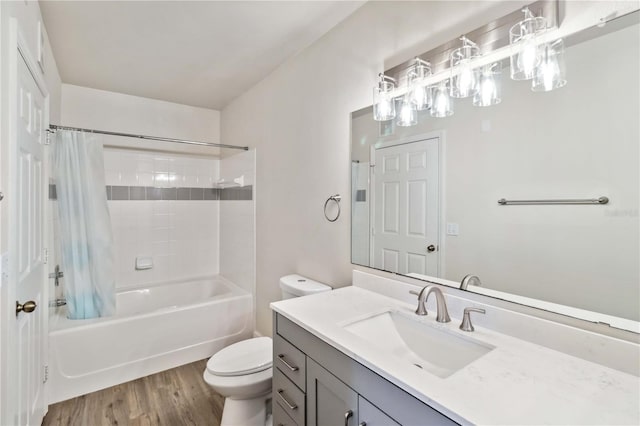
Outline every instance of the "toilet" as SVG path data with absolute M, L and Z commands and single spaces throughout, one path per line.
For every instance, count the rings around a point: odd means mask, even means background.
M 257 337 L 235 343 L 219 351 L 208 360 L 206 369 L 203 375 L 204 379 L 216 392 L 225 397 L 221 426 L 264 426 L 267 421 L 267 403 L 271 399 L 272 377 L 272 361 L 273 351 L 272 339 L 268 337 Z M 280 280 L 280 286 L 283 299 L 287 299 L 314 294 L 331 290 L 331 287 L 296 274 L 284 276 Z

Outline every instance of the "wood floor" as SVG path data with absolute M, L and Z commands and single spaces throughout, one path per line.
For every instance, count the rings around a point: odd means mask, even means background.
M 69 400 L 51 406 L 42 424 L 47 426 L 52 425 L 96 426 L 105 425 L 168 425 L 172 426 L 187 425 L 220 425 L 224 398 L 217 394 L 203 381 L 202 374 L 206 365 L 206 359 L 190 364 Z

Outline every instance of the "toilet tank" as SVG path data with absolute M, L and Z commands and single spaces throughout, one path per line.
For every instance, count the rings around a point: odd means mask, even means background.
M 297 274 L 293 274 L 282 277 L 280 280 L 280 286 L 282 294 L 282 300 L 287 299 L 333 290 L 330 286 L 310 279 Z

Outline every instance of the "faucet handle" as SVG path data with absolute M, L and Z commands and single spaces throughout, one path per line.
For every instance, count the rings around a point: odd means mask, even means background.
M 410 290 L 409 292 L 410 294 L 418 296 L 418 305 L 415 312 L 418 315 L 424 316 L 427 315 L 427 312 L 425 304 L 425 300 L 423 297 L 426 286 L 419 292 L 414 290 Z
M 486 313 L 485 309 L 472 307 L 468 307 L 464 309 L 462 322 L 459 328 L 464 331 L 469 332 L 475 331 L 471 322 L 470 313 L 472 312 L 476 312 L 484 314 Z

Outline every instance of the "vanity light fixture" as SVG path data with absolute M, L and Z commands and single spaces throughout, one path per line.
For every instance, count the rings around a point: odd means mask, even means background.
M 557 0 L 538 0 L 529 7 L 521 9 L 469 33 L 469 37 L 465 36 L 442 45 L 380 74 L 378 83 L 374 89 L 374 120 L 381 121 L 396 119 L 395 124 L 399 126 L 412 126 L 418 123 L 418 111 L 430 110 L 430 115 L 437 118 L 448 117 L 454 113 L 453 98 L 472 98 L 473 105 L 482 107 L 496 105 L 502 102 L 501 89 L 502 68 L 508 55 L 510 62 L 510 75 L 513 80 L 528 80 L 532 91 L 544 92 L 563 87 L 567 83 L 564 56 L 564 43 L 562 39 L 553 40 L 553 32 L 558 26 Z M 420 58 L 429 58 L 429 62 Z
M 377 121 L 385 121 L 393 119 L 396 116 L 395 101 L 393 93 L 396 86 L 396 80 L 393 78 L 380 73 L 379 76 L 379 81 L 377 85 L 373 90 L 373 101 L 374 119 Z
M 430 113 L 432 117 L 441 118 L 447 117 L 453 115 L 453 104 L 449 95 L 449 91 L 447 85 L 447 80 L 442 80 L 438 85 L 435 91 L 433 102 Z
M 511 78 L 515 80 L 529 80 L 535 77 L 536 70 L 541 61 L 540 50 L 536 39 L 547 29 L 547 23 L 545 18 L 541 16 L 536 17 L 526 6 L 522 11 L 524 14 L 525 18 L 512 26 L 509 32 L 509 40 L 513 50 L 511 57 Z
M 561 38 L 553 42 L 544 44 L 540 47 L 541 57 L 541 61 L 536 70 L 532 83 L 532 90 L 537 92 L 542 91 L 549 91 L 563 87 L 566 83 L 566 71 L 564 59 L 564 43 Z
M 416 110 L 425 110 L 431 108 L 432 98 L 431 88 L 426 86 L 424 83 L 424 79 L 432 75 L 431 64 L 417 57 L 415 59 L 415 63 L 412 70 L 408 73 L 408 86 L 410 89 L 411 94 L 410 96 L 412 101 L 415 105 Z
M 410 92 L 407 92 L 403 97 L 401 102 L 400 111 L 397 118 L 396 125 L 403 127 L 407 127 L 412 126 L 417 124 L 417 112 L 416 105 L 413 101 Z
M 455 98 L 464 98 L 472 96 L 476 93 L 478 89 L 477 85 L 479 78 L 479 69 L 473 67 L 473 61 L 480 57 L 480 50 L 476 44 L 464 36 L 459 39 L 462 41 L 462 46 L 452 51 L 450 56 L 451 76 L 450 95 Z
M 494 63 L 483 66 L 480 73 L 478 89 L 473 98 L 473 106 L 490 106 L 498 104 L 501 102 L 501 77 L 502 67 L 501 62 L 494 62 Z

